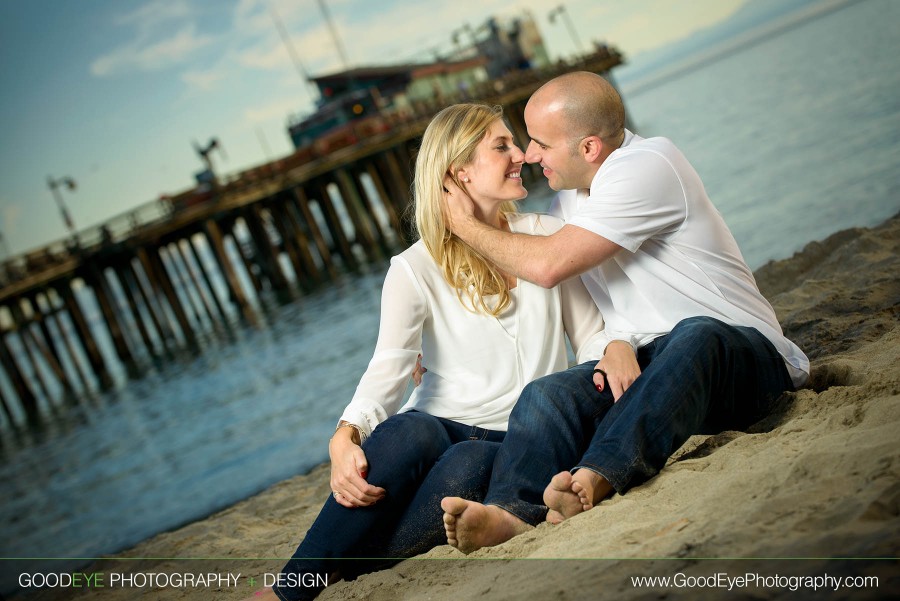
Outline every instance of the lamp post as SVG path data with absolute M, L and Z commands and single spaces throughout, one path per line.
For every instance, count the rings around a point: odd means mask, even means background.
M 573 23 L 564 5 L 560 4 L 548 13 L 548 19 L 551 24 L 555 23 L 556 17 L 560 14 L 565 21 L 571 37 L 575 43 L 577 48 L 580 53 L 584 54 L 584 48 L 578 36 Z
M 47 180 L 48 184 L 60 211 L 63 220 L 67 228 L 72 235 L 77 245 L 77 236 L 74 223 L 63 201 L 62 195 L 58 190 L 59 186 L 64 186 L 73 191 L 76 189 L 76 183 L 73 178 L 67 176 L 58 179 L 48 176 Z
M 456 49 L 457 53 L 461 52 L 460 43 L 460 34 L 464 32 L 468 34 L 471 40 L 473 47 L 476 43 L 476 37 L 474 29 L 467 23 L 464 24 L 451 32 L 451 39 Z
M 10 256 L 10 252 L 9 247 L 4 236 L 2 232 L 0 232 L 0 252 L 2 252 L 2 255 L 0 255 L 0 260 L 7 260 Z

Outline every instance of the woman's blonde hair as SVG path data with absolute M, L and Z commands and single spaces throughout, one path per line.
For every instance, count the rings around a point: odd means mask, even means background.
M 461 303 L 470 310 L 498 317 L 511 303 L 509 288 L 501 272 L 448 229 L 443 207 L 443 179 L 448 175 L 462 190 L 467 188 L 458 180 L 457 171 L 474 161 L 477 148 L 493 123 L 503 118 L 502 107 L 477 104 L 457 104 L 445 108 L 435 116 L 425 130 L 416 160 L 414 184 L 415 221 L 419 236 L 442 271 L 445 279 L 456 290 Z M 504 216 L 515 211 L 514 202 L 504 202 L 499 209 Z M 485 298 L 489 295 L 497 295 L 496 302 L 486 303 Z

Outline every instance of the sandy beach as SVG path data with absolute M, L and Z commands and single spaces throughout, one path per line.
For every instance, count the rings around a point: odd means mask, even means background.
M 777 599 L 882 599 L 900 593 L 900 290 L 900 219 L 898 215 L 877 228 L 846 230 L 807 247 L 792 258 L 768 264 L 755 272 L 760 288 L 774 306 L 787 335 L 809 354 L 814 369 L 806 388 L 784 395 L 772 415 L 746 431 L 692 437 L 654 479 L 558 526 L 543 525 L 500 546 L 465 557 L 447 545 L 383 572 L 332 585 L 319 597 L 324 601 L 343 599 L 497 599 Z M 25 595 L 25 599 L 125 599 L 140 595 L 155 599 L 241 599 L 252 593 L 264 573 L 276 573 L 295 548 L 329 493 L 327 466 L 291 479 L 209 518 L 157 536 L 117 556 L 99 561 L 84 572 L 241 572 L 238 587 L 149 588 L 60 589 Z M 721 588 L 635 587 L 631 576 L 708 576 L 722 572 L 732 575 L 879 576 L 878 587 L 814 591 L 774 587 L 747 587 L 729 592 Z M 247 576 L 258 578 L 253 588 Z

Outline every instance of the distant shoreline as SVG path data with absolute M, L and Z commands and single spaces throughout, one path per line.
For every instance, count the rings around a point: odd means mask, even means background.
M 639 95 L 670 80 L 684 75 L 693 70 L 722 60 L 736 53 L 750 48 L 805 24 L 864 0 L 834 0 L 830 5 L 812 4 L 789 14 L 787 20 L 775 22 L 768 21 L 745 31 L 735 39 L 728 38 L 715 43 L 714 47 L 689 53 L 675 64 L 667 66 L 645 67 L 647 73 L 615 79 L 620 85 L 622 94 L 627 98 Z

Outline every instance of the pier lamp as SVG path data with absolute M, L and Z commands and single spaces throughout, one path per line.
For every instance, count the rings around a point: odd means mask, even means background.
M 573 23 L 564 5 L 560 4 L 548 13 L 548 19 L 551 24 L 555 23 L 557 16 L 561 16 L 565 22 L 571 36 L 578 50 L 582 54 L 584 54 L 584 48 L 578 36 Z
M 73 191 L 76 189 L 76 183 L 73 178 L 67 176 L 58 179 L 48 176 L 47 181 L 50 189 L 58 206 L 64 222 L 69 231 L 77 241 L 74 223 L 63 201 L 62 195 L 58 190 L 59 186 L 64 186 Z
M 9 247 L 4 236 L 2 232 L 0 232 L 0 254 L 0 260 L 6 260 L 11 256 L 10 252 Z
M 451 40 L 458 53 L 460 50 L 460 35 L 463 33 L 467 33 L 471 40 L 473 47 L 476 43 L 476 35 L 474 29 L 467 23 L 465 23 L 451 32 Z

